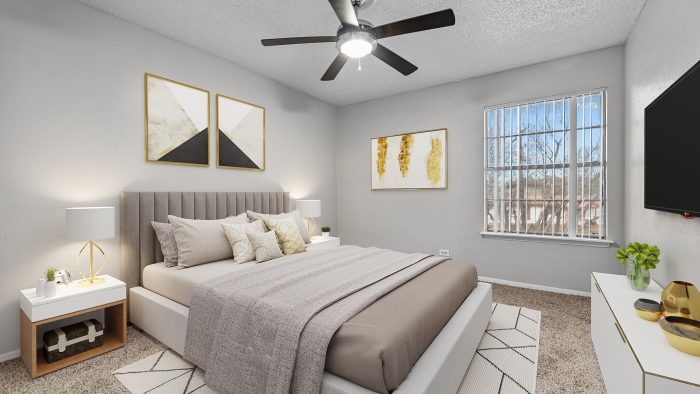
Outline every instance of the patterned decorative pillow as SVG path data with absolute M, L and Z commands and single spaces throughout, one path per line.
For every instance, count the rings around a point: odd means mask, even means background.
M 178 251 L 173 229 L 172 225 L 168 223 L 163 223 L 152 221 L 151 223 L 155 231 L 158 240 L 160 244 L 162 253 L 164 257 L 164 262 L 167 267 L 177 266 L 178 262 Z
M 255 258 L 258 263 L 281 257 L 283 257 L 283 254 L 279 247 L 278 241 L 274 231 L 270 231 L 265 233 L 249 233 L 247 235 L 255 251 Z
M 285 255 L 289 255 L 306 251 L 305 243 L 299 231 L 296 221 L 294 217 L 289 216 L 284 218 L 265 218 L 263 219 L 268 228 L 274 231 L 280 244 L 282 250 Z
M 267 219 L 280 219 L 288 217 L 293 217 L 297 224 L 300 233 L 305 243 L 310 243 L 310 234 L 308 234 L 307 227 L 304 223 L 304 221 L 297 209 L 291 212 L 273 215 L 274 214 L 262 214 L 247 210 L 246 212 L 250 220 L 252 221 L 260 219 L 264 221 Z
M 251 233 L 263 233 L 267 230 L 264 224 L 261 220 L 257 220 L 251 223 L 239 224 L 232 224 L 222 223 L 221 225 L 227 238 L 231 245 L 234 257 L 234 263 L 239 264 L 255 260 L 255 251 L 247 235 Z

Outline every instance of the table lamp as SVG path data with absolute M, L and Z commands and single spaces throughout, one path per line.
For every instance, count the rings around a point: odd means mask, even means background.
M 77 256 L 76 263 L 78 270 L 83 278 L 79 283 L 83 285 L 92 285 L 104 281 L 104 279 L 97 276 L 106 264 L 106 256 L 101 247 L 93 241 L 110 238 L 115 236 L 115 211 L 114 207 L 81 207 L 79 208 L 66 208 L 66 227 L 67 239 L 75 241 L 86 241 L 81 248 Z M 80 266 L 80 255 L 89 247 L 90 256 L 89 265 L 89 276 L 85 275 Z M 102 255 L 102 263 L 96 271 L 93 265 L 95 250 L 96 248 Z
M 315 218 L 320 217 L 321 215 L 321 200 L 296 200 L 296 207 L 299 211 L 300 215 L 307 220 L 307 230 L 310 237 L 315 229 Z

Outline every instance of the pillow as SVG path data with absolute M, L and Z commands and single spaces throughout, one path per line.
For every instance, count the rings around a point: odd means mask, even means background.
M 310 241 L 309 235 L 305 224 L 298 210 L 291 211 L 293 212 L 274 215 L 270 214 L 262 214 L 247 210 L 246 212 L 248 216 L 251 220 L 255 220 L 262 219 L 263 221 L 266 219 L 279 219 L 287 217 L 293 216 L 296 222 L 299 231 L 305 243 L 309 243 Z
M 278 241 L 274 231 L 270 231 L 265 233 L 249 233 L 247 235 L 255 251 L 255 258 L 258 263 L 270 260 L 284 256 L 279 247 Z
M 274 231 L 282 250 L 285 255 L 289 255 L 306 251 L 306 247 L 303 239 L 299 231 L 294 217 L 289 216 L 284 218 L 266 218 L 264 221 L 268 228 Z
M 173 227 L 174 235 L 178 250 L 178 265 L 184 267 L 189 267 L 210 262 L 217 261 L 233 257 L 232 248 L 221 227 L 221 223 L 247 223 L 248 221 L 246 214 L 242 214 L 237 216 L 232 216 L 224 219 L 214 220 L 200 220 L 186 219 L 170 215 L 168 216 L 169 220 Z
M 161 248 L 162 253 L 164 257 L 164 262 L 167 267 L 178 266 L 178 251 L 175 239 L 172 225 L 168 223 L 163 223 L 152 221 L 151 223 L 154 229 Z
M 239 264 L 255 260 L 255 251 L 252 244 L 248 238 L 247 234 L 252 233 L 264 233 L 266 230 L 265 224 L 261 220 L 257 220 L 251 223 L 237 224 L 220 223 L 233 251 L 234 263 Z

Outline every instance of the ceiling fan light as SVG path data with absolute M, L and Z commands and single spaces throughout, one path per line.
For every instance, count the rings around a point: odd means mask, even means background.
M 340 52 L 351 58 L 361 58 L 372 53 L 376 47 L 376 40 L 367 32 L 358 31 L 356 32 L 352 32 L 342 35 L 338 41 L 337 46 Z

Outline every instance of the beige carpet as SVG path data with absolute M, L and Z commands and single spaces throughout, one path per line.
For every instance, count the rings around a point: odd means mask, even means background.
M 498 285 L 494 285 L 494 302 L 520 306 L 541 311 L 539 362 L 537 381 L 537 393 L 605 393 L 604 388 L 590 338 L 590 298 L 530 290 Z M 116 393 L 125 392 L 122 386 L 112 375 L 113 371 L 166 348 L 149 336 L 129 327 L 128 346 L 39 378 L 31 380 L 20 359 L 11 360 L 0 364 L 0 393 Z

